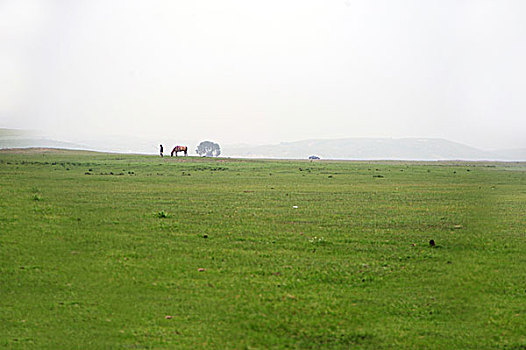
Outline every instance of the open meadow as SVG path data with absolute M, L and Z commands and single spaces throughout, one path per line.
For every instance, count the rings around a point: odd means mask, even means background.
M 248 349 L 283 348 L 316 349 L 526 349 L 526 163 L 357 162 L 213 159 L 34 150 L 0 152 L 0 348 L 84 349 L 115 348 Z

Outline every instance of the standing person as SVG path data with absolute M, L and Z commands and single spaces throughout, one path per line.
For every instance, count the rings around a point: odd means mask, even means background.
M 161 143 L 160 148 L 160 156 L 163 157 L 163 147 Z

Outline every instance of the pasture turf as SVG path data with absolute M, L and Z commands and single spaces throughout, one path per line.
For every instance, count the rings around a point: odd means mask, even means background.
M 32 152 L 0 152 L 0 347 L 59 349 L 140 348 L 253 349 L 271 348 L 376 349 L 526 349 L 526 163 L 459 163 L 288 161 L 153 157 L 136 155 L 36 151 Z

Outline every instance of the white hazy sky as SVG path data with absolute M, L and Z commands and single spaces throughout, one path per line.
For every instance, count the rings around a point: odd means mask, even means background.
M 0 127 L 34 129 L 69 138 L 116 134 L 179 139 L 210 139 L 223 143 L 271 143 L 312 138 L 371 137 L 439 137 L 486 149 L 526 147 L 526 1 L 522 0 L 228 0 L 113 0 L 41 0 L 0 0 Z

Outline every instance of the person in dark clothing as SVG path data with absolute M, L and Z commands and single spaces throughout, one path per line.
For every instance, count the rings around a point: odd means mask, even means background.
M 160 156 L 163 157 L 163 147 L 161 143 L 160 148 Z

